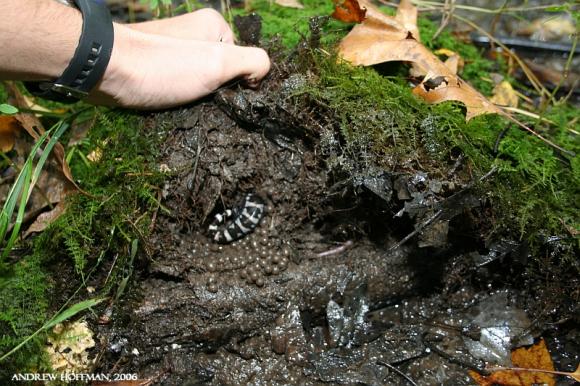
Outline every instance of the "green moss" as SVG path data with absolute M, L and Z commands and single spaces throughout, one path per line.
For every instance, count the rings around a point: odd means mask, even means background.
M 155 159 L 161 138 L 157 133 L 146 132 L 142 128 L 142 119 L 136 115 L 99 109 L 91 109 L 85 118 L 97 117 L 96 123 L 87 137 L 79 144 L 69 149 L 67 154 L 73 174 L 86 194 L 72 194 L 67 199 L 67 211 L 32 242 L 33 253 L 23 257 L 0 276 L 0 353 L 6 352 L 42 325 L 61 304 L 49 304 L 51 287 L 50 278 L 71 293 L 78 287 L 86 286 L 89 282 L 102 292 L 91 296 L 115 295 L 120 282 L 131 269 L 130 246 L 133 240 L 142 239 L 148 235 L 152 212 L 157 206 L 155 188 L 161 179 L 155 168 Z M 32 370 L 42 363 L 42 347 L 45 338 L 40 335 L 0 365 L 4 368 L 23 370 Z M 87 156 L 100 154 L 98 161 L 90 162 Z
M 547 144 L 517 127 L 512 127 L 501 140 L 496 155 L 494 149 L 499 133 L 511 123 L 496 115 L 479 116 L 466 123 L 464 107 L 459 103 L 443 103 L 430 106 L 413 96 L 408 86 L 381 75 L 371 68 L 357 68 L 336 64 L 334 59 L 323 58 L 317 63 L 318 83 L 306 91 L 334 112 L 344 142 L 342 155 L 338 152 L 327 159 L 331 167 L 339 166 L 348 173 L 355 174 L 360 172 L 364 161 L 373 163 L 389 170 L 422 170 L 434 175 L 441 171 L 446 175 L 452 149 L 460 149 L 467 158 L 474 176 L 481 176 L 495 168 L 495 176 L 479 188 L 487 196 L 497 218 L 489 236 L 506 236 L 533 241 L 540 235 L 567 235 L 566 227 L 578 229 L 577 203 L 579 202 L 580 171 L 577 157 L 565 161 Z M 558 124 L 550 127 L 529 121 L 537 131 L 568 150 L 579 153 L 580 145 L 568 125 L 577 114 L 573 107 L 557 106 L 548 112 L 547 117 Z M 352 162 L 345 161 L 344 154 L 348 154 Z
M 308 25 L 310 17 L 319 16 L 327 16 L 331 14 L 333 10 L 333 5 L 332 1 L 311 0 L 303 0 L 304 9 L 298 9 L 280 6 L 269 0 L 254 0 L 249 2 L 246 10 L 234 10 L 234 14 L 244 14 L 250 11 L 256 11 L 262 18 L 262 32 L 264 38 L 269 39 L 275 37 L 279 37 L 285 47 L 290 48 L 295 47 L 301 39 L 309 35 L 309 29 Z M 324 27 L 323 42 L 328 42 L 335 41 L 347 31 L 348 26 L 337 21 L 331 20 Z
M 79 179 L 82 187 L 89 194 L 80 194 L 70 197 L 68 211 L 42 235 L 38 242 L 59 243 L 68 251 L 73 260 L 77 272 L 83 273 L 89 261 L 94 261 L 97 256 L 102 256 L 110 251 L 127 250 L 127 245 L 131 240 L 140 238 L 147 234 L 150 220 L 146 214 L 158 206 L 154 193 L 154 187 L 160 180 L 160 175 L 154 171 L 155 159 L 160 137 L 143 131 L 141 118 L 125 113 L 98 111 L 96 126 L 92 128 L 89 140 L 83 142 L 69 152 L 73 174 Z M 99 159 L 95 162 L 88 161 L 88 154 Z M 117 259 L 122 267 L 123 259 Z
M 50 288 L 50 279 L 42 265 L 42 259 L 39 255 L 24 258 L 11 266 L 9 270 L 0 273 L 0 355 L 6 353 L 20 342 L 22 338 L 31 335 L 45 320 L 48 307 L 48 292 Z M 0 364 L 0 379 L 4 379 L 12 373 L 26 369 L 37 369 L 44 366 L 41 348 L 44 337 L 39 335 L 23 348 L 17 352 L 8 360 Z
M 517 127 L 512 127 L 500 141 L 496 154 L 494 150 L 500 131 L 512 124 L 497 116 L 487 114 L 465 122 L 465 108 L 458 102 L 450 102 L 429 106 L 412 96 L 410 90 L 403 77 L 386 78 L 370 68 L 354 68 L 335 64 L 335 58 L 320 58 L 316 65 L 319 77 L 317 85 L 306 91 L 334 111 L 342 137 L 346 142 L 345 151 L 357 161 L 347 166 L 343 157 L 329 158 L 329 163 L 340 164 L 355 173 L 362 160 L 372 158 L 380 165 L 385 168 L 411 164 L 414 159 L 433 171 L 449 159 L 450 149 L 460 149 L 466 156 L 475 172 L 481 176 L 495 167 L 495 178 L 481 188 L 486 190 L 491 203 L 497 208 L 498 221 L 494 233 L 511 233 L 514 237 L 534 239 L 539 234 L 567 234 L 567 228 L 578 229 L 577 203 L 580 202 L 579 191 L 580 173 L 578 156 L 564 160 L 550 146 Z M 480 49 L 457 40 L 446 29 L 433 39 L 439 24 L 419 17 L 419 27 L 422 41 L 431 49 L 446 48 L 459 53 L 465 61 L 465 67 L 460 75 L 484 94 L 491 94 L 493 86 L 489 79 L 490 72 L 505 73 L 506 67 L 502 61 L 493 62 L 484 58 Z M 576 153 L 580 151 L 579 141 L 571 131 L 570 122 L 577 121 L 578 110 L 571 106 L 559 105 L 546 112 L 545 117 L 555 122 L 555 127 L 531 121 L 527 123 L 544 136 L 566 149 Z M 291 27 L 305 33 L 307 22 L 302 23 L 302 30 L 295 28 L 297 11 L 258 1 L 252 3 L 256 9 L 268 9 L 271 13 L 263 13 L 266 35 L 283 34 Z M 305 3 L 305 10 L 300 12 L 330 15 L 333 5 L 312 0 Z M 346 34 L 349 28 L 339 24 L 334 39 Z M 299 35 L 284 35 L 287 43 L 296 43 Z M 389 67 L 389 73 L 396 75 L 398 70 Z M 393 13 L 393 9 L 384 9 L 388 13 Z M 575 123 L 577 132 L 580 125 Z

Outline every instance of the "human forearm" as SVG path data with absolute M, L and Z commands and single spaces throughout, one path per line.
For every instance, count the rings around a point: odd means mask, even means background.
M 82 17 L 79 11 L 61 4 L 52 0 L 1 0 L 0 5 L 0 79 L 25 80 L 48 80 L 57 78 L 67 66 L 71 59 L 78 44 L 82 26 Z
M 255 85 L 269 70 L 270 62 L 266 52 L 258 48 L 237 46 L 233 44 L 233 34 L 223 17 L 214 11 L 204 10 L 175 19 L 132 26 L 114 23 L 114 44 L 108 66 L 101 80 L 88 95 L 87 102 L 145 109 L 165 108 L 190 102 L 209 94 L 226 81 L 238 77 L 246 79 L 249 85 Z M 0 0 L 0 79 L 25 80 L 54 80 L 60 77 L 73 57 L 80 38 L 83 20 L 79 11 L 51 0 Z

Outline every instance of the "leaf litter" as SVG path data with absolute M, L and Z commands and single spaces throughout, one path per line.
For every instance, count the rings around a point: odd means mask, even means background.
M 78 189 L 68 165 L 64 159 L 65 155 L 64 147 L 59 143 L 57 143 L 49 160 L 29 194 L 26 212 L 24 218 L 25 223 L 31 224 L 23 234 L 25 237 L 34 232 L 39 232 L 45 229 L 47 225 L 55 221 L 64 211 L 64 205 L 61 204 L 68 195 L 77 191 Z M 33 145 L 34 144 L 24 138 L 17 139 L 20 132 L 25 132 L 36 141 L 46 131 L 38 117 L 30 113 L 19 112 L 13 115 L 0 117 L 0 146 L 3 151 L 15 149 L 16 153 L 13 158 L 13 177 L 17 174 Z M 9 95 L 9 100 L 12 105 L 20 109 L 31 109 L 30 100 L 25 97 L 12 82 L 4 82 Z M 10 188 L 9 183 L 5 183 L 0 188 L 3 191 Z M 12 181 L 9 177 L 6 182 Z
M 447 101 L 458 101 L 466 106 L 466 120 L 485 114 L 498 114 L 513 122 L 551 146 L 567 154 L 572 154 L 536 132 L 518 120 L 508 111 L 492 102 L 456 74 L 456 67 L 442 62 L 437 56 L 421 43 L 417 25 L 417 8 L 408 0 L 401 0 L 395 16 L 388 16 L 367 0 L 347 0 L 338 3 L 332 16 L 341 21 L 358 23 L 340 43 L 338 51 L 341 58 L 354 65 L 370 66 L 385 62 L 398 61 L 411 63 L 413 75 L 423 75 L 422 80 L 413 88 L 413 93 L 429 103 L 435 104 Z

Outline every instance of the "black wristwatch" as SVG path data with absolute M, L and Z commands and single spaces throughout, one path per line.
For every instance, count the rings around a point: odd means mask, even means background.
M 81 36 L 73 57 L 61 76 L 53 82 L 46 81 L 34 82 L 25 82 L 25 86 L 33 94 L 43 98 L 66 103 L 72 103 L 85 98 L 101 79 L 105 72 L 112 52 L 114 33 L 111 15 L 103 0 L 74 0 L 74 4 L 80 9 L 83 19 L 83 24 Z M 60 0 L 58 1 L 70 4 L 72 1 Z

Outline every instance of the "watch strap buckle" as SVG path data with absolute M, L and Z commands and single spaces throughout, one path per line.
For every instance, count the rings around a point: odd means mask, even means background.
M 57 83 L 52 83 L 54 84 L 50 84 L 50 90 L 59 94 L 61 94 L 69 98 L 73 98 L 81 100 L 87 97 L 89 93 L 78 89 L 61 84 Z

